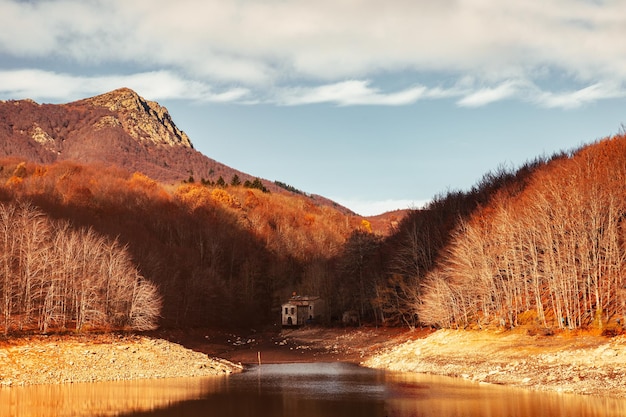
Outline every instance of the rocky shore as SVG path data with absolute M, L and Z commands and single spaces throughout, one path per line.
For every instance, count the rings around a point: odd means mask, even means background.
M 109 334 L 105 335 L 60 336 L 37 336 L 8 339 L 0 342 L 0 386 L 87 382 L 159 378 L 225 375 L 242 370 L 241 366 L 188 349 L 178 344 L 159 339 L 142 336 Z
M 514 331 L 416 330 L 365 327 L 357 328 L 326 328 L 307 327 L 296 330 L 284 330 L 262 340 L 259 335 L 231 339 L 231 349 L 223 349 L 218 356 L 245 363 L 256 363 L 258 351 L 266 362 L 347 361 L 373 368 L 456 377 L 476 382 L 512 386 L 534 390 L 626 398 L 626 336 L 606 337 L 583 333 L 566 332 L 548 336 L 528 334 L 526 329 L 520 328 Z M 198 346 L 200 351 L 208 346 Z
M 521 387 L 536 390 L 626 398 L 626 335 L 609 338 L 585 334 L 564 334 L 549 336 L 531 336 L 523 332 L 464 331 L 440 330 L 435 332 L 377 328 L 340 329 L 304 328 L 296 330 L 236 334 L 205 331 L 165 332 L 158 336 L 114 335 L 35 336 L 24 338 L 0 340 L 0 386 L 43 384 L 225 375 L 243 370 L 242 365 L 233 363 L 257 363 L 260 357 L 264 363 L 330 361 L 354 362 L 369 367 L 405 372 L 424 373 L 457 377 L 477 382 Z
M 524 333 L 504 332 L 439 330 L 423 338 L 407 341 L 374 354 L 363 362 L 363 366 L 406 372 L 424 373 L 458 377 L 478 382 L 507 385 L 546 391 L 626 398 L 626 336 L 609 338 L 589 335 L 578 335 L 530 336 Z
M 526 329 L 520 328 L 514 331 L 412 330 L 379 327 L 341 328 L 304 327 L 267 333 L 240 335 L 231 334 L 219 341 L 213 336 L 194 337 L 194 349 L 242 363 L 256 363 L 259 353 L 264 363 L 335 361 L 353 362 L 367 367 L 398 371 L 458 377 L 475 382 L 512 386 L 534 390 L 626 398 L 626 336 L 606 337 L 583 333 L 566 332 L 549 336 L 529 335 Z

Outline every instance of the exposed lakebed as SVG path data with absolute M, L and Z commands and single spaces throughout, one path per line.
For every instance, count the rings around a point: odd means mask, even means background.
M 320 363 L 273 364 L 247 367 L 246 371 L 225 378 L 203 377 L 196 378 L 126 381 L 29 386 L 0 389 L 1 416 L 57 416 L 61 415 L 84 416 L 112 415 L 171 416 L 250 416 L 261 417 L 288 416 L 315 417 L 374 417 L 393 416 L 400 417 L 503 416 L 516 417 L 529 416 L 570 417 L 621 416 L 626 414 L 626 400 L 611 398 L 540 392 L 508 387 L 489 385 L 445 377 L 373 370 L 342 362 Z

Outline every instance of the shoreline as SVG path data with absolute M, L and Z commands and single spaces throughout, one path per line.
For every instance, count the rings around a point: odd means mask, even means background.
M 222 359 L 212 358 L 207 355 L 168 341 L 145 336 L 108 334 L 100 335 L 87 335 L 44 336 L 40 335 L 7 339 L 0 342 L 0 387 L 51 384 L 187 377 L 228 375 L 242 370 L 241 366 Z
M 533 390 L 619 398 L 626 398 L 626 336 L 609 337 L 582 335 L 530 336 L 522 333 L 508 332 L 453 330 L 439 330 L 424 338 L 404 342 L 392 348 L 382 351 L 363 361 L 362 366 L 393 371 L 420 373 L 456 377 L 475 382 L 503 385 Z
M 550 336 L 530 335 L 522 328 L 511 331 L 479 330 L 414 330 L 387 328 L 329 328 L 305 327 L 300 329 L 276 331 L 270 334 L 252 335 L 231 340 L 230 347 L 223 345 L 219 356 L 235 362 L 254 364 L 260 351 L 263 363 L 334 361 L 350 362 L 371 368 L 402 372 L 430 374 L 459 378 L 475 382 L 509 386 L 532 390 L 618 398 L 626 398 L 626 335 L 609 337 L 578 333 L 564 333 Z M 196 346 L 203 352 L 203 344 Z
M 380 328 L 336 328 L 307 327 L 299 329 L 274 329 L 270 331 L 239 333 L 202 329 L 156 332 L 150 335 L 93 334 L 64 336 L 31 336 L 0 340 L 0 387 L 29 385 L 206 376 L 224 376 L 244 370 L 244 364 L 257 364 L 260 357 L 262 363 L 326 362 L 343 361 L 367 367 L 392 371 L 449 376 L 476 382 L 503 385 L 535 390 L 621 398 L 626 398 L 626 335 L 614 337 L 566 334 L 549 336 L 530 336 L 521 331 L 511 332 L 452 330 L 415 330 Z

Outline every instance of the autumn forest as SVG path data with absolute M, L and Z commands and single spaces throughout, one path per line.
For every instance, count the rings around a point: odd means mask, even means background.
M 626 135 L 616 135 L 571 151 L 539 158 L 515 169 L 500 168 L 488 173 L 470 190 L 449 192 L 434 197 L 427 207 L 396 214 L 382 223 L 360 217 L 317 196 L 308 195 L 282 182 L 269 183 L 242 177 L 194 178 L 190 174 L 176 181 L 153 178 L 144 173 L 98 161 L 38 160 L 9 155 L 0 161 L 0 328 L 4 333 L 130 329 L 145 330 L 157 327 L 254 326 L 278 324 L 281 303 L 293 293 L 319 295 L 326 301 L 325 324 L 340 325 L 343 313 L 350 312 L 361 323 L 388 326 L 462 328 L 513 328 L 521 326 L 547 334 L 567 329 L 591 329 L 607 334 L 622 333 L 626 314 L 626 227 Z M 184 155 L 194 155 L 196 175 L 202 159 L 186 147 Z M 125 91 L 127 101 L 139 102 L 140 98 Z M 153 152 L 151 147 L 135 145 L 145 153 Z M 109 129 L 120 129 L 116 121 Z M 114 117 L 102 113 L 102 120 Z

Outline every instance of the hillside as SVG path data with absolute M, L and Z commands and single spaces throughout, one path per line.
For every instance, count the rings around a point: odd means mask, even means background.
M 471 189 L 438 196 L 423 210 L 393 212 L 367 219 L 346 213 L 345 209 L 295 190 L 285 184 L 246 180 L 243 173 L 238 181 L 213 181 L 188 170 L 195 161 L 206 170 L 214 162 L 195 151 L 188 137 L 175 125 L 164 108 L 123 89 L 65 105 L 40 105 L 27 100 L 0 103 L 6 158 L 0 165 L 0 200 L 10 204 L 29 202 L 49 218 L 53 229 L 66 220 L 74 230 L 90 229 L 125 247 L 141 278 L 157 286 L 163 298 L 163 323 L 176 326 L 239 323 L 251 320 L 266 324 L 276 319 L 279 303 L 293 292 L 320 295 L 328 301 L 327 320 L 339 320 L 346 311 L 361 322 L 414 327 L 425 324 L 439 327 L 508 328 L 529 325 L 532 332 L 543 333 L 584 328 L 612 334 L 623 332 L 625 317 L 623 218 L 626 211 L 623 180 L 626 176 L 626 136 L 607 138 L 572 152 L 532 161 L 515 171 L 500 170 L 488 173 Z M 128 310 L 121 309 L 119 323 L 134 323 Z
M 177 127 L 166 108 L 155 102 L 146 100 L 130 89 L 122 88 L 101 95 L 65 104 L 39 104 L 29 99 L 21 100 L 0 101 L 0 156 L 15 157 L 38 163 L 50 163 L 58 161 L 72 161 L 82 163 L 97 163 L 112 164 L 123 168 L 130 172 L 140 172 L 159 182 L 175 184 L 192 179 L 199 182 L 216 183 L 221 178 L 228 184 L 236 176 L 242 183 L 255 181 L 256 177 L 216 161 L 195 150 L 189 137 Z M 310 195 L 315 204 L 333 206 L 349 215 L 351 211 L 322 196 Z M 263 185 L 271 192 L 290 192 L 271 181 L 262 180 Z
M 36 328 L 42 331 L 69 326 L 80 329 L 127 326 L 150 328 L 159 313 L 154 307 L 162 305 L 159 326 L 191 326 L 273 322 L 279 303 L 294 291 L 321 295 L 328 300 L 327 320 L 341 316 L 343 310 L 366 306 L 368 295 L 352 296 L 360 284 L 353 267 L 353 251 L 365 243 L 372 250 L 389 233 L 405 213 L 391 213 L 367 220 L 320 196 L 312 196 L 281 183 L 270 183 L 232 169 L 195 151 L 190 139 L 174 124 L 166 109 L 126 88 L 62 105 L 38 104 L 30 100 L 0 102 L 0 153 L 8 156 L 0 162 L 0 209 L 15 216 L 42 219 L 53 236 L 61 229 L 77 233 L 78 239 L 93 239 L 99 246 L 121 248 L 115 257 L 125 257 L 127 267 L 146 289 L 159 288 L 141 303 L 150 314 L 135 316 L 132 304 L 113 305 L 94 294 L 98 307 L 83 309 L 75 286 L 84 278 L 71 272 L 62 275 L 63 293 L 51 281 L 41 285 L 39 272 L 52 268 L 58 253 L 47 254 L 48 239 L 32 242 L 32 251 L 46 253 L 45 257 L 6 246 L 5 266 L 18 265 L 6 277 L 16 282 L 0 292 L 7 306 L 3 311 L 4 332 Z M 107 276 L 97 274 L 93 286 L 96 295 L 97 283 L 114 282 Z M 59 298 L 60 313 L 48 309 L 53 296 Z M 18 229 L 7 229 L 7 238 L 17 238 Z M 101 270 L 114 258 L 103 258 Z M 29 269 L 21 268 L 36 259 Z M 92 259 L 99 262 L 101 254 Z
M 5 334 L 161 329 L 161 335 L 259 335 L 244 338 L 254 347 L 273 348 L 277 341 L 265 336 L 277 333 L 281 302 L 294 293 L 320 295 L 326 302 L 324 324 L 340 324 L 344 315 L 392 334 L 392 326 L 444 328 L 421 340 L 398 342 L 423 336 L 423 332 L 404 332 L 382 352 L 373 352 L 382 345 L 358 329 L 332 344 L 325 341 L 332 331 L 315 329 L 304 345 L 281 334 L 281 341 L 299 356 L 306 350 L 332 358 L 343 345 L 343 357 L 371 356 L 368 366 L 460 376 L 471 380 L 595 394 L 610 386 L 621 397 L 625 373 L 616 367 L 626 350 L 623 334 L 626 321 L 626 232 L 626 135 L 610 137 L 573 151 L 531 161 L 515 171 L 489 171 L 472 189 L 439 195 L 424 209 L 388 213 L 370 218 L 359 217 L 325 199 L 291 189 L 287 184 L 262 182 L 196 153 L 189 138 L 175 125 L 164 108 L 124 89 L 64 105 L 40 105 L 27 100 L 0 103 L 0 137 L 5 158 L 0 163 L 0 329 Z M 216 341 L 203 337 L 188 343 L 211 350 Z M 244 352 L 229 352 L 249 359 L 251 346 Z M 285 353 L 276 348 L 276 361 Z M 593 357 L 593 366 L 582 363 Z
M 626 212 L 624 188 L 626 153 L 626 137 L 619 135 L 582 148 L 574 153 L 553 159 L 529 178 L 524 187 L 506 188 L 492 196 L 489 205 L 477 211 L 462 224 L 451 242 L 438 274 L 429 276 L 425 285 L 440 291 L 437 295 L 430 293 L 422 300 L 421 315 L 424 320 L 444 326 L 489 326 L 497 323 L 509 327 L 530 323 L 540 328 L 562 329 L 593 328 L 605 331 L 622 331 L 625 314 L 626 296 L 624 292 L 624 250 L 623 219 Z M 451 298 L 464 301 L 452 303 Z
M 530 325 L 529 332 L 545 334 L 581 329 L 588 329 L 608 335 L 624 332 L 626 296 L 623 279 L 626 262 L 624 245 L 623 220 L 626 212 L 624 186 L 626 159 L 626 136 L 618 135 L 582 147 L 578 150 L 532 161 L 514 172 L 502 171 L 490 173 L 471 190 L 440 196 L 426 209 L 409 215 L 399 226 L 396 233 L 385 241 L 385 269 L 397 273 L 387 289 L 391 291 L 390 301 L 395 299 L 395 313 L 408 323 L 448 328 L 513 328 Z
M 132 172 L 139 171 L 159 181 L 179 181 L 188 177 L 194 169 L 198 172 L 222 171 L 226 168 L 196 152 L 187 136 L 176 127 L 165 108 L 145 100 L 129 89 L 120 89 L 103 95 L 66 104 L 38 104 L 30 100 L 21 100 L 0 102 L 1 140 L 3 144 L 0 154 L 7 156 L 18 156 L 34 162 L 47 163 L 58 161 L 74 161 L 84 163 L 97 162 L 118 165 Z
M 217 187 L 194 183 L 182 183 L 176 187 L 162 185 L 142 174 L 131 174 L 118 168 L 92 164 L 86 165 L 63 161 L 50 164 L 23 163 L 18 160 L 0 160 L 0 200 L 7 211 L 27 200 L 37 208 L 33 216 L 55 224 L 67 224 L 75 231 L 92 230 L 96 237 L 105 236 L 105 246 L 117 240 L 144 279 L 157 285 L 163 302 L 161 326 L 216 325 L 271 322 L 274 308 L 292 292 L 308 289 L 321 293 L 323 281 L 325 295 L 333 292 L 332 276 L 325 272 L 332 258 L 340 253 L 345 240 L 360 224 L 361 218 L 349 217 L 331 207 L 314 205 L 308 197 L 269 193 L 241 186 Z M 19 267 L 15 272 L 16 291 L 20 297 L 28 298 L 31 292 L 19 282 L 37 283 Z M 29 271 L 45 271 L 45 257 L 37 256 Z M 15 260 L 7 256 L 6 264 L 24 265 L 23 252 L 15 250 Z M 80 328 L 72 309 L 61 322 Z M 21 303 L 15 298 L 15 309 L 2 311 L 6 315 L 20 314 Z M 39 306 L 45 299 L 37 299 L 32 306 Z M 6 324 L 16 320 L 7 316 Z M 115 324 L 107 320 L 99 320 L 108 325 Z M 40 251 L 38 245 L 31 251 Z

